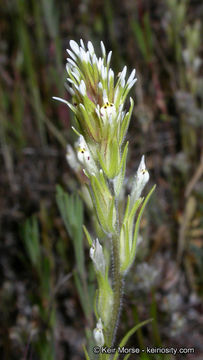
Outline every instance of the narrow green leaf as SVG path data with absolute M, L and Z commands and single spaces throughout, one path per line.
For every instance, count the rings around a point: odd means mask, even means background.
M 132 29 L 137 40 L 138 44 L 138 45 L 145 60 L 147 60 L 147 50 L 146 43 L 143 31 L 141 27 L 137 21 L 132 21 L 131 26 Z
M 91 360 L 89 356 L 86 348 L 84 344 L 83 347 L 83 348 L 86 360 Z
M 133 240 L 132 254 L 133 254 L 135 253 L 136 247 L 137 238 L 139 230 L 140 223 L 142 216 L 142 215 L 147 204 L 156 187 L 156 185 L 155 184 L 145 199 L 142 206 L 140 211 L 135 225 L 135 228 Z M 133 256 L 135 255 L 131 255 Z
M 83 204 L 81 200 L 77 194 L 70 195 L 66 192 L 57 184 L 56 191 L 56 200 L 58 207 L 66 229 L 68 233 L 72 240 L 74 248 L 75 256 L 78 270 L 82 278 L 83 277 L 84 271 L 84 254 L 83 233 L 82 229 L 83 221 Z
M 94 136 L 92 137 L 96 136 L 96 132 L 92 125 L 88 114 L 86 110 L 82 104 L 79 104 L 80 109 L 84 118 L 84 126 L 88 128 L 89 132 Z M 82 120 L 82 117 L 81 118 Z
M 134 215 L 135 217 L 136 212 L 143 200 L 143 198 L 139 198 L 134 204 L 129 214 L 128 215 L 128 222 L 131 223 L 134 219 Z
M 94 299 L 94 312 L 97 319 L 98 320 L 99 319 L 99 315 L 97 309 L 98 297 L 99 291 L 100 290 L 96 289 Z
M 123 219 L 123 223 L 125 223 L 128 216 L 129 211 L 130 199 L 130 195 L 128 195 L 127 203 L 124 217 Z
M 146 320 L 136 325 L 130 330 L 127 333 L 123 338 L 119 345 L 120 348 L 121 346 L 121 348 L 126 345 L 127 342 L 132 335 L 141 327 L 151 322 L 154 319 L 150 319 Z M 117 360 L 119 355 L 119 354 L 117 351 L 113 358 L 113 360 Z
M 152 31 L 150 23 L 149 13 L 146 12 L 144 15 L 143 19 L 145 30 L 146 35 L 147 39 L 148 51 L 148 61 L 150 61 L 153 53 L 153 46 Z
M 97 154 L 98 158 L 101 166 L 106 175 L 108 176 L 108 170 L 105 163 L 104 162 L 101 154 L 98 149 Z
M 130 107 L 129 111 L 125 116 L 122 123 L 120 133 L 119 144 L 121 145 L 127 132 L 131 117 L 134 106 L 134 102 L 132 98 L 130 98 Z
M 78 272 L 74 272 L 74 278 L 77 289 L 77 291 L 79 295 L 80 301 L 85 315 L 88 320 L 89 313 L 89 309 L 88 304 L 86 297 L 85 295 L 84 297 L 84 289 L 80 278 L 77 273 Z
M 126 160 L 128 151 L 128 146 L 129 142 L 126 142 L 126 145 L 125 145 L 122 157 L 119 168 L 118 172 L 120 172 L 123 166 L 126 166 L 123 164 L 126 164 Z
M 132 354 L 128 353 L 130 354 L 126 354 L 124 358 L 124 360 L 127 360 L 130 356 Z
M 90 247 L 92 246 L 92 239 L 85 225 L 83 225 L 83 229 L 86 236 L 86 238 Z

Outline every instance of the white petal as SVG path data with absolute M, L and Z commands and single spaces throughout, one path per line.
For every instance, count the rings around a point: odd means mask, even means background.
M 109 79 L 110 81 L 113 77 L 114 79 L 114 73 L 112 69 L 110 67 L 109 72 Z
M 103 89 L 103 86 L 101 82 L 98 83 L 98 88 L 101 89 Z
M 124 66 L 124 67 L 120 75 L 120 80 L 125 79 L 125 78 L 127 71 L 127 66 Z
M 91 41 L 90 42 L 89 40 L 87 45 L 90 55 L 93 55 L 95 53 L 94 48 Z
M 80 167 L 80 163 L 79 165 L 75 152 L 72 147 L 72 146 L 68 144 L 67 146 L 66 155 L 66 159 L 70 167 L 76 171 L 78 171 Z
M 69 102 L 67 100 L 57 97 L 52 97 L 52 99 L 59 101 L 69 106 Z
M 84 81 L 82 79 L 81 82 L 79 86 L 79 90 L 82 95 L 85 96 L 86 94 L 86 86 Z
M 92 57 L 92 62 L 93 64 L 97 64 L 97 57 L 94 53 Z
M 107 66 L 109 66 L 111 60 L 112 52 L 113 51 L 110 51 L 107 58 Z
M 107 68 L 104 66 L 102 66 L 101 73 L 102 79 L 105 80 L 106 80 L 107 76 Z
M 68 78 L 67 77 L 67 81 L 72 84 L 75 85 L 75 83 L 72 79 Z
M 87 64 L 90 60 L 90 56 L 89 51 L 86 52 L 81 46 L 80 48 L 80 54 L 81 60 L 86 62 Z
M 103 248 L 101 244 L 100 245 L 99 241 L 97 237 L 96 241 L 94 241 L 91 248 L 90 249 L 90 256 L 94 264 L 96 271 L 100 273 L 104 276 L 105 276 L 105 271 L 106 263 L 103 252 Z
M 67 59 L 68 63 L 70 63 L 74 68 L 76 65 L 76 64 L 72 59 L 68 58 Z
M 102 64 L 102 60 L 100 56 L 99 59 L 97 61 L 97 67 L 99 72 L 101 72 L 103 63 Z M 93 58 L 94 58 L 94 57 L 93 56 Z
M 83 41 L 84 40 L 80 39 L 80 43 L 82 48 L 85 50 L 85 46 Z
M 135 178 L 135 180 L 132 188 L 131 197 L 133 202 L 139 199 L 145 186 L 149 180 L 149 173 L 147 169 L 146 168 L 144 155 L 143 155 L 140 162 Z
M 136 73 L 136 71 L 134 68 L 130 75 L 128 79 L 127 84 L 128 84 L 133 80 Z
M 80 53 L 79 46 L 74 40 L 70 40 L 70 42 L 69 43 L 71 48 L 76 55 L 79 55 Z
M 124 80 L 122 77 L 121 82 L 120 84 L 123 89 L 125 86 L 125 78 Z
M 106 89 L 104 89 L 103 92 L 103 102 L 104 104 L 108 102 L 108 99 Z
M 106 50 L 103 42 L 101 40 L 100 45 L 101 45 L 101 49 L 103 57 L 107 56 L 106 55 Z
M 97 323 L 97 328 L 99 329 L 103 329 L 103 327 L 102 322 L 100 317 Z
M 128 90 L 129 88 L 130 90 L 137 81 L 137 78 L 136 78 L 130 82 L 127 86 Z
M 77 58 L 71 50 L 68 49 L 66 50 L 73 60 L 76 61 L 77 59 Z
M 114 94 L 114 102 L 115 104 L 117 102 L 117 98 L 119 94 L 120 89 L 118 88 L 120 87 L 117 87 Z
M 97 345 L 98 346 L 102 347 L 104 344 L 104 337 L 102 329 L 103 327 L 101 329 L 100 324 L 99 326 L 97 322 L 97 327 L 93 330 L 93 334 L 95 341 Z
M 67 91 L 68 91 L 71 96 L 74 96 L 75 94 L 74 90 L 66 83 L 65 82 L 65 87 Z

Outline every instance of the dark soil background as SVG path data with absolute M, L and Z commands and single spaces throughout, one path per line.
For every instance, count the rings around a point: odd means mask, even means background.
M 148 346 L 159 347 L 196 348 L 194 353 L 167 358 L 163 355 L 144 355 L 139 359 L 150 359 L 203 360 L 203 195 L 203 56 L 202 32 L 203 4 L 201 0 L 126 0 L 121 2 L 117 0 L 3 0 L 0 5 L 0 165 L 0 359 L 7 360 L 63 360 L 68 359 L 75 360 L 84 359 L 82 347 L 90 324 L 93 330 L 95 322 L 91 315 L 88 322 L 82 308 L 76 285 L 74 240 L 65 227 L 56 202 L 56 185 L 60 184 L 70 195 L 80 189 L 80 183 L 66 162 L 65 155 L 67 142 L 73 144 L 74 138 L 71 128 L 72 115 L 65 105 L 53 101 L 51 96 L 69 97 L 64 87 L 66 54 L 70 39 L 92 41 L 99 56 L 100 39 L 104 41 L 107 51 L 113 50 L 112 67 L 117 74 L 126 63 L 129 73 L 135 67 L 137 71 L 138 81 L 131 92 L 135 105 L 128 136 L 130 144 L 127 173 L 128 179 L 135 174 L 141 155 L 145 153 L 147 166 L 150 172 L 150 185 L 157 184 L 156 192 L 151 200 L 142 222 L 141 231 L 142 241 L 137 255 L 137 259 L 127 278 L 118 338 L 137 322 L 153 316 L 154 321 L 131 339 L 129 345 L 141 348 Z M 84 220 L 91 232 L 91 215 L 84 208 Z M 89 263 L 88 248 L 85 242 L 86 269 Z

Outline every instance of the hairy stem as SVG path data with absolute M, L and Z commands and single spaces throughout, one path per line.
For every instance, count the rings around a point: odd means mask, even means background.
M 111 319 L 109 327 L 107 332 L 108 344 L 109 346 L 113 346 L 113 345 L 115 341 L 116 334 L 120 313 L 121 304 L 122 298 L 123 279 L 120 273 L 120 267 L 119 246 L 119 235 L 115 233 L 112 237 L 113 260 L 113 275 L 114 287 L 113 291 L 114 291 L 113 307 Z

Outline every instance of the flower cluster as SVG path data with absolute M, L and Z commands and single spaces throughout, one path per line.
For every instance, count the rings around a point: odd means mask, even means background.
M 134 179 L 131 192 L 128 196 L 124 213 L 119 213 L 119 203 L 123 187 L 128 149 L 128 143 L 124 141 L 129 124 L 134 104 L 130 98 L 130 107 L 127 112 L 124 107 L 127 95 L 136 81 L 134 69 L 126 80 L 127 69 L 126 65 L 116 79 L 113 71 L 110 67 L 111 51 L 107 55 L 103 42 L 101 42 L 101 57 L 97 58 L 92 42 L 87 42 L 87 49 L 81 39 L 79 45 L 71 39 L 70 47 L 67 51 L 69 55 L 67 62 L 68 84 L 67 88 L 72 98 L 72 103 L 59 98 L 54 98 L 67 104 L 75 115 L 75 125 L 74 130 L 78 136 L 74 151 L 72 147 L 68 145 L 66 158 L 72 168 L 76 171 L 82 168 L 89 181 L 88 189 L 101 231 L 107 241 L 112 240 L 112 256 L 114 267 L 111 280 L 109 272 L 109 265 L 105 257 L 106 244 L 103 238 L 102 245 L 97 238 L 94 242 L 85 227 L 85 233 L 90 246 L 90 254 L 96 274 L 98 285 L 96 304 L 96 314 L 98 321 L 93 333 L 96 343 L 101 346 L 105 344 L 111 345 L 117 322 L 121 292 L 121 279 L 129 269 L 133 262 L 135 257 L 140 222 L 143 211 L 154 189 L 154 187 L 145 199 L 141 197 L 143 190 L 149 179 L 149 174 L 146 168 L 143 156 Z
M 99 166 L 109 178 L 114 178 L 118 173 L 125 160 L 126 150 L 122 152 L 122 144 L 128 128 L 133 107 L 133 100 L 130 98 L 130 108 L 127 113 L 124 109 L 124 104 L 127 96 L 130 90 L 136 81 L 134 69 L 126 81 L 127 66 L 125 66 L 119 75 L 115 86 L 114 81 L 115 76 L 113 70 L 110 68 L 111 52 L 107 55 L 103 42 L 101 44 L 102 57 L 97 58 L 92 43 L 88 41 L 87 50 L 82 40 L 80 40 L 80 47 L 75 41 L 71 40 L 70 43 L 71 50 L 67 50 L 69 56 L 66 67 L 68 75 L 67 79 L 68 83 L 67 88 L 73 99 L 72 104 L 64 99 L 54 98 L 67 104 L 75 114 L 76 128 L 77 133 L 81 138 L 84 145 L 78 150 L 81 155 L 78 160 L 85 164 L 93 162 L 88 169 L 90 173 L 98 171 L 98 159 L 99 161 Z M 81 152 L 84 147 L 85 151 Z

